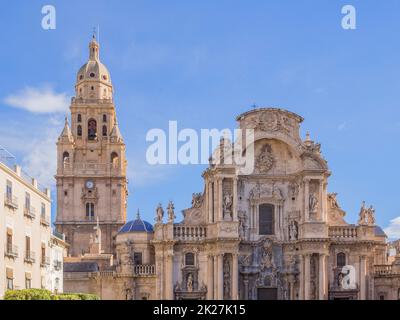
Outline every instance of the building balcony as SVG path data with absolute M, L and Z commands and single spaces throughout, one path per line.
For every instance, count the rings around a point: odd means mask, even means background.
M 4 202 L 5 206 L 7 206 L 13 209 L 17 209 L 18 207 L 18 198 L 10 194 L 5 193 L 7 194 L 4 195 Z
M 59 260 L 54 260 L 53 263 L 54 268 L 56 271 L 60 271 L 62 268 L 62 266 L 63 262 Z
M 36 218 L 36 212 L 35 208 L 31 207 L 25 207 L 24 210 L 24 216 L 28 218 L 33 220 L 34 219 Z
M 40 218 L 40 224 L 46 227 L 50 226 L 50 220 L 48 216 L 42 214 Z
M 18 257 L 18 247 L 14 245 L 6 245 L 5 250 L 5 255 L 6 257 L 14 259 Z
M 41 262 L 41 266 L 42 268 L 46 267 L 50 265 L 50 258 L 46 256 L 47 257 L 42 257 Z
M 179 225 L 175 225 L 174 228 L 174 238 L 175 240 L 188 241 L 196 241 L 205 240 L 207 236 L 207 227 L 203 226 L 191 226 Z
M 358 228 L 355 226 L 337 226 L 333 227 L 329 227 L 329 237 L 334 239 L 341 240 L 354 240 L 358 238 Z
M 24 261 L 27 263 L 33 264 L 36 260 L 35 257 L 35 253 L 31 251 L 26 251 L 25 254 Z
M 135 265 L 134 268 L 134 275 L 139 276 L 144 276 L 155 275 L 155 265 Z

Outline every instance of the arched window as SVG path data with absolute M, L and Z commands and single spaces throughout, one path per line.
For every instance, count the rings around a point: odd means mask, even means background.
M 97 136 L 97 124 L 96 120 L 92 119 L 91 118 L 88 122 L 88 139 L 91 140 L 95 140 Z
M 70 159 L 69 154 L 68 152 L 64 152 L 63 155 L 63 162 L 64 168 L 68 167 L 69 165 Z
M 104 125 L 102 128 L 102 133 L 103 137 L 106 137 L 108 135 L 107 130 L 107 126 Z
M 92 203 L 86 203 L 86 216 L 87 220 L 94 220 L 95 211 L 94 208 L 94 204 Z
M 82 127 L 83 126 L 79 125 L 77 127 L 77 135 L 78 137 L 82 137 Z
M 119 164 L 119 158 L 117 153 L 116 152 L 112 152 L 111 155 L 110 159 L 111 163 L 114 168 L 117 168 Z
M 77 122 L 80 123 L 82 122 L 82 118 L 81 114 L 78 114 L 77 117 Z
M 262 235 L 273 235 L 274 233 L 274 205 L 268 204 L 261 204 L 259 207 L 259 234 Z
M 336 258 L 337 262 L 336 260 L 337 267 L 341 268 L 345 266 L 346 264 L 346 257 L 345 253 L 341 252 L 337 254 Z
M 103 122 L 106 123 L 107 121 L 107 115 L 105 114 L 103 114 Z
M 186 253 L 185 256 L 185 265 L 188 266 L 194 266 L 195 264 L 194 254 L 192 253 Z

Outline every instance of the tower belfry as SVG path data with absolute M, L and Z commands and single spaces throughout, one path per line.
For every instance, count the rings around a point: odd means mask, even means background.
M 125 146 L 116 118 L 116 110 L 113 100 L 113 87 L 108 69 L 100 61 L 100 46 L 94 34 L 89 44 L 89 54 L 88 61 L 78 70 L 75 87 L 75 94 L 70 107 L 71 123 L 66 119 L 65 125 L 57 143 L 57 149 L 58 157 L 56 178 L 57 182 L 57 211 L 56 226 L 59 231 L 66 234 L 67 240 L 70 244 L 70 254 L 74 256 L 89 252 L 91 235 L 94 227 L 98 224 L 101 235 L 101 247 L 105 253 L 114 253 L 114 238 L 120 228 L 126 221 L 126 208 L 127 188 Z

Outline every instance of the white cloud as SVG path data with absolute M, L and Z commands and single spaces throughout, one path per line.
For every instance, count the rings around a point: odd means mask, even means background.
M 400 239 L 400 217 L 398 217 L 390 221 L 390 223 L 388 227 L 384 229 L 384 231 L 388 236 L 389 239 L 394 239 L 392 240 L 399 239 Z
M 66 93 L 56 93 L 50 86 L 45 86 L 41 88 L 26 87 L 15 94 L 8 95 L 3 101 L 9 106 L 21 109 L 34 113 L 57 113 L 64 112 L 67 110 L 69 103 L 69 99 Z
M 39 183 L 45 187 L 54 188 L 55 184 L 54 176 L 56 172 L 56 144 L 58 136 L 62 129 L 62 115 L 57 116 L 53 115 L 38 122 L 28 122 L 23 124 L 12 121 L 6 123 L 0 127 L 0 144 L 13 153 L 19 154 L 16 162 L 21 164 L 22 168 L 28 175 L 37 179 Z

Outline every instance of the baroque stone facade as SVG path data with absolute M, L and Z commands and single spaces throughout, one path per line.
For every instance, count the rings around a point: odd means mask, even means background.
M 381 228 L 375 225 L 375 210 L 363 204 L 360 211 L 360 219 L 357 225 L 348 224 L 344 219 L 346 213 L 340 207 L 336 193 L 328 193 L 329 168 L 321 153 L 321 146 L 307 137 L 302 141 L 300 134 L 301 117 L 288 111 L 274 108 L 261 108 L 244 113 L 237 118 L 240 129 L 254 129 L 254 171 L 243 175 L 240 164 L 212 163 L 203 174 L 204 192 L 193 194 L 191 207 L 183 211 L 184 221 L 175 224 L 175 209 L 172 201 L 164 210 L 161 204 L 156 209 L 154 226 L 139 217 L 121 226 L 126 215 L 124 203 L 125 187 L 123 144 L 107 140 L 94 142 L 93 147 L 84 138 L 77 144 L 75 135 L 70 133 L 67 124 L 59 144 L 58 201 L 59 208 L 57 220 L 62 231 L 71 234 L 70 226 L 78 234 L 83 231 L 91 241 L 70 239 L 73 257 L 66 259 L 64 291 L 81 291 L 99 294 L 103 299 L 279 299 L 287 300 L 338 299 L 373 299 L 377 297 L 376 283 L 386 288 L 376 266 L 388 266 L 386 237 Z M 119 175 L 106 177 L 79 171 L 67 175 L 62 171 L 66 160 L 59 157 L 68 149 L 70 155 L 78 153 L 83 167 L 103 165 L 114 147 L 121 158 Z M 77 215 L 84 213 L 83 199 L 88 197 L 85 181 L 92 180 L 101 185 L 104 178 L 104 186 L 95 191 L 95 197 L 107 211 L 96 210 L 97 225 L 109 221 L 112 232 L 102 227 L 93 230 L 94 224 L 81 224 Z M 79 112 L 85 115 L 84 124 L 89 119 L 85 112 L 93 112 L 91 118 L 103 113 L 103 97 L 98 97 L 91 103 L 72 107 L 74 120 Z M 113 184 L 119 187 L 117 201 L 109 197 Z M 77 200 L 66 200 L 62 193 L 69 188 Z M 111 125 L 115 125 L 114 109 L 110 109 Z M 90 160 L 91 147 L 97 152 Z M 84 255 L 79 255 L 84 247 L 88 249 Z M 105 232 L 108 241 L 101 241 Z M 118 210 L 108 210 L 114 204 Z M 106 254 L 102 252 L 102 246 L 107 247 Z M 70 157 L 66 163 L 75 163 Z

